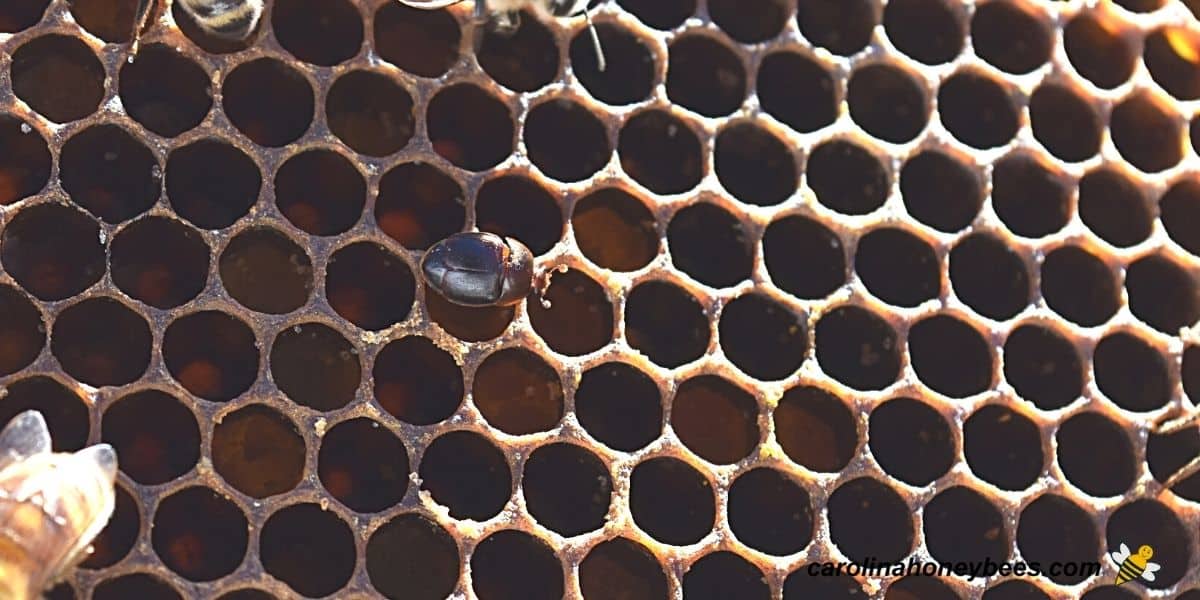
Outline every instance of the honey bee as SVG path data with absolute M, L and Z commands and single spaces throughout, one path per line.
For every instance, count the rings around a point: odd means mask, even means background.
M 540 17 L 573 17 L 582 15 L 586 20 L 596 55 L 598 70 L 605 71 L 606 61 L 596 29 L 592 23 L 588 8 L 589 0 L 475 0 L 475 15 L 477 22 L 486 23 L 499 33 L 514 32 L 519 24 L 519 11 L 528 8 Z M 464 0 L 399 0 L 400 3 L 410 7 L 429 10 L 439 9 L 458 4 Z
M 1155 581 L 1155 573 L 1161 566 L 1148 560 L 1154 556 L 1154 550 L 1150 545 L 1141 545 L 1136 554 L 1132 554 L 1126 544 L 1121 543 L 1118 552 L 1111 553 L 1110 557 L 1119 568 L 1114 584 L 1119 585 L 1141 578 L 1149 582 Z
M 16 416 L 0 433 L 0 599 L 21 600 L 40 597 L 41 592 L 67 569 L 85 556 L 90 543 L 106 524 L 114 509 L 114 483 L 117 467 L 117 456 L 109 444 L 94 445 L 72 453 L 51 453 L 51 440 L 44 418 L 37 411 L 26 411 Z
M 216 37 L 231 41 L 242 41 L 248 38 L 256 29 L 264 10 L 264 0 L 170 0 L 175 2 L 206 32 Z M 139 0 L 134 23 L 133 50 L 135 55 L 139 36 L 145 28 L 149 17 L 159 5 L 165 4 L 168 0 Z

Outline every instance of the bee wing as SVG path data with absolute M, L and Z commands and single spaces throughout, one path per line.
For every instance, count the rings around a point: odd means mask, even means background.
M 1147 581 L 1154 582 L 1156 577 L 1155 572 L 1161 568 L 1161 565 L 1157 564 L 1158 563 L 1148 562 L 1141 576 L 1141 577 Z
M 51 448 L 51 440 L 45 420 L 39 412 L 30 410 L 18 414 L 0 433 L 0 471 L 14 462 L 36 454 L 49 452 Z
M 1118 565 L 1124 562 L 1131 554 L 1130 550 L 1126 544 L 1121 543 L 1118 551 L 1110 554 L 1111 559 Z
M 107 485 L 98 491 L 99 496 L 89 496 L 89 502 L 95 505 L 95 518 L 87 523 L 77 541 L 49 571 L 56 576 L 82 559 L 95 538 L 107 524 L 115 507 L 115 492 L 113 486 L 117 470 L 117 456 L 112 446 L 105 443 L 87 447 L 76 452 L 73 458 L 85 461 L 88 469 L 95 468 Z
M 431 10 L 448 7 L 462 2 L 464 0 L 399 0 L 400 3 L 407 6 L 420 9 Z

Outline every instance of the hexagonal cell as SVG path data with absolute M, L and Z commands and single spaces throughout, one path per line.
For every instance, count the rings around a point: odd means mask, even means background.
M 774 412 L 775 434 L 784 451 L 792 460 L 813 471 L 836 472 L 844 468 L 855 454 L 858 446 L 858 438 L 855 418 L 843 401 L 831 393 L 816 387 L 798 386 L 787 391 L 779 401 Z
M 897 49 L 920 62 L 931 65 L 949 62 L 961 52 L 966 35 L 956 7 L 946 0 L 898 0 L 888 3 L 883 14 L 883 25 L 888 38 Z
M 213 401 L 228 401 L 248 390 L 258 375 L 259 353 L 253 332 L 242 320 L 220 311 L 203 311 L 180 317 L 167 326 L 162 343 L 162 355 L 168 371 L 187 390 L 198 397 Z
M 1057 460 L 1067 480 L 1091 496 L 1108 497 L 1122 495 L 1134 482 L 1136 475 L 1134 449 L 1130 440 L 1120 425 L 1096 412 L 1082 412 L 1071 417 L 1061 424 L 1056 434 Z
M 256 163 L 240 149 L 220 139 L 211 138 L 199 140 L 172 150 L 168 157 L 165 171 L 167 198 L 177 215 L 203 229 L 219 229 L 230 226 L 248 213 L 257 200 L 262 184 L 262 176 Z
M 279 60 L 271 58 L 260 58 L 239 65 L 227 74 L 222 85 L 222 108 L 233 125 L 254 143 L 269 147 L 282 147 L 296 141 L 308 130 L 314 115 L 314 96 L 312 86 L 301 73 Z
M 481 68 L 496 82 L 516 92 L 532 92 L 548 84 L 558 75 L 559 63 L 559 50 L 553 35 L 546 24 L 527 11 L 517 15 L 515 27 L 499 31 L 487 27 L 481 32 L 476 51 L 476 59 Z
M 998 563 L 1008 559 L 1010 541 L 1001 512 L 981 494 L 965 486 L 955 486 L 940 492 L 927 503 L 921 512 L 926 542 L 932 556 L 940 562 L 953 562 L 963 560 L 983 562 L 988 560 Z
M 141 47 L 134 60 L 121 67 L 119 82 L 119 92 L 122 104 L 130 116 L 151 131 L 165 137 L 175 137 L 197 126 L 208 114 L 213 104 L 210 77 L 201 66 L 176 49 L 159 43 Z
M 260 534 L 260 554 L 263 567 L 267 573 L 287 584 L 295 593 L 310 597 L 317 597 L 332 594 L 348 583 L 354 571 L 356 554 L 354 536 L 349 526 L 334 513 L 322 508 L 317 504 L 306 503 L 292 505 L 277 511 L 266 520 Z
M 164 309 L 177 307 L 195 298 L 207 286 L 210 250 L 199 232 L 180 222 L 166 217 L 148 217 L 132 223 L 114 236 L 110 246 L 111 273 L 114 284 L 129 296 L 153 307 Z
M 1043 472 L 1045 459 L 1042 450 L 1042 438 L 1037 426 L 1028 418 L 1002 405 L 986 405 L 967 418 L 962 427 L 963 445 L 963 455 L 971 471 L 978 477 L 1004 490 L 1021 490 L 1031 486 Z
M 579 578 L 581 591 L 586 598 L 597 600 L 652 600 L 669 596 L 669 590 L 667 578 L 656 557 L 644 546 L 639 543 L 623 538 L 617 538 L 594 545 L 579 565 Z
M 715 287 L 728 287 L 733 286 L 749 278 L 753 267 L 753 249 L 744 226 L 738 218 L 719 206 L 708 203 L 696 203 L 681 210 L 672 217 L 667 229 L 667 243 L 670 250 L 673 265 L 701 283 Z
M 380 229 L 408 249 L 424 249 L 442 239 L 462 229 L 465 223 L 465 195 L 460 185 L 453 179 L 435 167 L 424 163 L 403 163 L 387 172 L 380 180 L 375 212 L 375 217 Z
M 782 218 L 770 224 L 764 233 L 762 241 L 763 259 L 772 282 L 781 289 L 802 299 L 818 299 L 828 296 L 847 281 L 846 259 L 842 241 L 837 235 L 819 221 L 796 215 Z
M 701 600 L 718 600 L 724 598 L 735 598 L 751 600 L 766 600 L 770 598 L 770 589 L 760 569 L 741 556 L 729 551 L 717 551 L 704 556 L 691 565 L 683 578 L 683 590 L 689 599 L 693 598 Z
M 564 99 L 555 99 L 540 104 L 530 110 L 525 119 L 523 137 L 529 158 L 542 172 L 555 179 L 566 182 L 580 181 L 591 177 L 608 163 L 612 153 L 606 130 L 601 120 L 580 104 Z
M 281 232 L 271 228 L 262 227 L 244 231 L 231 240 L 221 252 L 218 263 L 218 269 L 224 288 L 238 303 L 254 311 L 271 314 L 284 314 L 295 310 L 307 303 L 313 287 L 313 270 L 310 258 L 302 248 Z
M 334 251 L 327 264 L 325 276 L 325 297 L 331 308 L 348 321 L 361 328 L 369 330 L 382 330 L 406 319 L 411 311 L 414 302 L 416 282 L 413 273 L 405 262 L 382 246 L 368 242 L 358 242 Z
M 476 226 L 479 230 L 513 238 L 525 244 L 535 256 L 544 254 L 554 248 L 564 234 L 564 218 L 556 194 L 529 178 L 517 175 L 509 175 L 488 180 L 479 189 L 476 195 L 475 206 Z
M 527 310 L 534 330 L 554 351 L 573 356 L 583 355 L 600 349 L 610 343 L 613 335 L 613 307 L 603 287 L 581 271 L 569 269 L 566 273 L 558 272 L 551 275 L 550 284 L 539 295 L 551 303 L 548 309 L 540 302 L 532 299 L 527 305 Z
M 617 271 L 633 271 L 644 267 L 657 256 L 659 245 L 655 218 L 642 200 L 620 188 L 603 188 L 580 199 L 575 205 L 571 219 L 575 240 L 584 256 L 600 267 Z
M 60 178 L 63 188 L 70 196 L 72 201 L 108 223 L 119 223 L 146 212 L 160 198 L 162 172 L 154 155 L 139 138 L 120 126 L 109 124 L 99 124 L 85 129 L 64 142 L 60 156 Z
M 422 491 L 427 491 L 434 500 L 449 509 L 450 516 L 457 519 L 487 520 L 499 513 L 507 503 L 512 492 L 512 478 L 504 453 L 483 435 L 467 431 L 451 431 L 433 440 L 424 451 L 419 470 Z
M 732 464 L 748 456 L 758 444 L 760 435 L 757 422 L 758 403 L 751 393 L 716 375 L 702 375 L 687 380 L 679 384 L 671 404 L 671 426 L 683 444 L 703 459 L 716 464 Z
M 1131 96 L 1122 101 L 1112 109 L 1109 126 L 1112 139 L 1120 155 L 1133 166 L 1144 172 L 1156 173 L 1175 166 L 1183 158 L 1184 144 L 1172 142 L 1183 135 L 1182 126 L 1173 115 L 1173 111 L 1145 91 Z
M 588 32 L 582 31 L 573 38 L 569 47 L 569 57 L 573 73 L 590 95 L 603 103 L 614 105 L 626 105 L 643 101 L 651 95 L 657 72 L 656 56 L 647 41 L 617 23 L 595 23 L 607 65 L 605 71 L 600 71 L 591 36 Z
M 1128 39 L 1119 28 L 1118 24 L 1110 19 L 1099 19 L 1089 11 L 1080 11 L 1063 29 L 1063 45 L 1070 63 L 1081 76 L 1100 88 L 1113 89 L 1131 78 L 1137 56 Z
M 631 472 L 629 483 L 629 502 L 633 520 L 640 529 L 660 542 L 675 545 L 687 545 L 696 543 L 705 537 L 713 528 L 715 519 L 715 499 L 711 483 L 699 472 L 681 460 L 668 457 L 656 457 L 640 462 Z
M 1107 398 L 1126 410 L 1139 411 L 1151 411 L 1162 407 L 1168 402 L 1171 395 L 1170 377 L 1166 360 L 1159 351 L 1132 333 L 1121 331 L 1110 334 L 1098 342 L 1093 351 L 1093 372 L 1097 387 Z
M 403 421 L 417 425 L 430 425 L 449 418 L 458 408 L 463 398 L 463 381 L 461 369 L 452 356 L 432 343 L 429 339 L 421 336 L 409 336 L 391 342 L 381 350 L 374 360 L 373 377 L 375 399 L 388 413 Z
M 1152 229 L 1152 216 L 1144 194 L 1136 182 L 1113 169 L 1098 169 L 1087 173 L 1078 183 L 1078 212 L 1083 223 L 1100 238 L 1116 247 L 1128 247 L 1138 244 L 1150 236 Z
M 555 443 L 536 448 L 523 465 L 522 487 L 527 509 L 538 523 L 564 536 L 578 536 L 601 528 L 606 522 L 612 495 L 612 482 L 606 465 L 591 452 L 581 446 L 564 443 Z
M 997 237 L 980 233 L 961 239 L 950 252 L 949 276 L 956 296 L 978 313 L 991 319 L 1004 320 L 1011 318 L 1030 305 L 1032 286 L 1025 262 L 1020 255 Z
M 820 203 L 840 213 L 851 215 L 867 214 L 881 207 L 887 198 L 891 178 L 884 164 L 873 152 L 849 140 L 837 139 L 822 144 L 814 149 L 808 157 L 806 177 L 808 183 Z
M 1101 558 L 1099 535 L 1087 511 L 1062 496 L 1047 493 L 1042 495 L 1022 509 L 1018 518 L 1017 537 L 1017 546 L 1024 560 L 1044 564 L 1074 562 L 1095 562 Z M 1079 573 L 1053 575 L 1043 572 L 1052 581 L 1059 584 L 1073 585 L 1087 578 Z
M 102 296 L 86 299 L 61 311 L 55 321 L 51 335 L 51 350 L 64 371 L 79 381 L 95 387 L 127 384 L 139 379 L 148 368 L 151 358 L 152 335 L 146 320 L 136 312 L 115 299 Z
M 867 477 L 861 477 L 842 484 L 830 495 L 826 506 L 832 542 L 845 555 L 855 561 L 865 561 L 870 556 L 879 561 L 895 562 L 908 555 L 911 551 L 915 534 L 911 518 L 912 512 L 898 493 L 883 483 Z
M 886 321 L 866 309 L 850 304 L 833 309 L 820 317 L 815 329 L 815 353 L 822 370 L 837 380 L 855 389 L 866 390 L 882 389 L 892 384 L 900 374 L 900 351 L 896 333 Z
M 1119 548 L 1122 543 L 1150 545 L 1154 550 L 1154 562 L 1161 565 L 1153 581 L 1140 580 L 1146 587 L 1157 590 L 1171 587 L 1187 574 L 1193 554 L 1188 534 L 1188 529 L 1180 518 L 1172 509 L 1155 499 L 1138 499 L 1123 505 L 1111 514 L 1106 525 L 1105 535 L 1108 548 Z
M 1200 299 L 1195 278 L 1182 266 L 1164 255 L 1152 254 L 1135 261 L 1126 267 L 1125 280 L 1129 308 L 1137 318 L 1158 330 L 1169 335 L 1178 335 L 1181 328 L 1190 326 L 1200 318 Z
M 941 290 L 941 277 L 939 260 L 931 246 L 924 240 L 900 228 L 884 227 L 866 233 L 859 239 L 855 257 L 855 271 L 863 283 L 872 294 L 890 304 L 908 307 L 916 306 L 927 300 L 937 297 Z
M 224 416 L 214 427 L 212 437 L 212 461 L 214 469 L 232 487 L 251 497 L 262 498 L 287 492 L 299 484 L 304 470 L 306 452 L 304 442 L 293 422 L 268 406 L 252 404 Z
M 330 236 L 345 232 L 356 224 L 362 215 L 367 193 L 366 183 L 362 175 L 351 161 L 339 153 L 328 150 L 310 150 L 293 156 L 281 165 L 275 176 L 275 203 L 285 217 L 298 228 L 313 235 Z
M 1200 38 L 1184 28 L 1168 26 L 1153 32 L 1146 37 L 1143 60 L 1154 81 L 1175 98 L 1181 100 L 1192 100 L 1200 98 L 1200 44 Z
M 392 154 L 405 147 L 413 135 L 415 128 L 414 102 L 410 92 L 385 74 L 373 71 L 359 70 L 341 75 L 330 87 L 325 103 L 325 110 L 331 132 L 351 149 L 362 154 L 378 157 Z
M 990 345 L 981 333 L 965 321 L 951 315 L 936 315 L 917 322 L 911 326 L 908 336 L 909 357 L 916 375 L 921 382 L 940 393 L 955 398 L 963 398 L 983 392 L 991 387 L 993 376 L 993 358 Z
M 424 10 L 390 2 L 381 5 L 374 17 L 374 47 L 380 57 L 406 71 L 422 77 L 436 77 L 446 72 L 459 58 L 459 49 L 462 34 L 457 20 L 447 10 Z
M 644 447 L 660 436 L 663 425 L 663 409 L 659 389 L 651 377 L 633 366 L 619 362 L 610 362 L 589 369 L 582 374 L 574 395 L 576 417 L 587 433 L 602 443 L 616 450 L 630 452 Z
M 847 86 L 847 100 L 850 115 L 857 125 L 873 137 L 894 143 L 903 143 L 913 140 L 925 127 L 928 120 L 928 103 L 924 86 L 902 68 L 885 63 L 874 63 L 856 69 L 850 76 Z
M 813 44 L 827 49 L 832 53 L 845 56 L 853 55 L 863 49 L 871 40 L 873 31 L 879 19 L 875 3 L 868 0 L 799 0 L 797 11 L 797 19 L 801 33 Z
M 30 125 L 20 118 L 5 114 L 0 114 L 0 206 L 14 203 L 40 192 L 48 184 L 52 163 L 52 158 L 45 139 L 40 132 L 35 132 Z
M 429 102 L 426 112 L 428 135 L 435 152 L 456 166 L 472 171 L 482 171 L 495 167 L 506 159 L 514 150 L 514 122 L 509 108 L 498 98 L 476 85 L 463 83 L 441 87 Z
M 354 399 L 360 380 L 361 368 L 356 349 L 338 331 L 319 323 L 306 323 L 293 326 L 280 332 L 276 337 L 271 348 L 269 361 L 272 378 L 281 390 L 294 402 L 321 411 L 328 411 L 343 407 Z
M 1119 289 L 1110 268 L 1102 260 L 1078 246 L 1063 246 L 1048 253 L 1043 260 L 1041 267 L 1041 291 L 1046 304 L 1053 310 L 1068 320 L 1081 326 L 1090 327 L 1102 324 L 1115 314 L 1120 304 Z
M 678 37 L 670 44 L 666 86 L 667 96 L 676 104 L 706 117 L 718 117 L 732 113 L 741 105 L 746 93 L 746 76 L 745 67 L 740 58 L 724 43 L 712 36 L 695 34 Z
M 752 121 L 744 121 L 725 126 L 717 136 L 714 154 L 714 170 L 723 187 L 738 200 L 754 205 L 765 206 L 775 205 L 783 202 L 793 195 L 797 188 L 799 176 L 795 160 L 788 145 L 766 129 Z
M 962 229 L 972 222 L 983 204 L 983 188 L 978 176 L 971 167 L 951 155 L 935 150 L 925 150 L 909 159 L 900 171 L 899 182 L 902 199 L 909 214 L 921 222 L 942 232 L 954 232 Z
M 460 566 L 459 549 L 453 537 L 436 523 L 418 514 L 406 513 L 392 519 L 375 530 L 366 544 L 366 570 L 372 585 L 376 590 L 390 599 L 439 600 L 451 594 L 457 584 Z
M 758 468 L 740 475 L 729 488 L 727 510 L 731 529 L 739 541 L 756 550 L 776 556 L 790 555 L 803 549 L 811 541 L 814 527 L 814 518 L 809 494 L 802 486 L 779 471 L 768 468 Z
M 535 353 L 521 348 L 511 348 L 498 351 L 488 356 L 477 368 L 473 383 L 473 401 L 489 424 L 509 434 L 520 435 L 550 430 L 556 426 L 564 414 L 564 394 L 558 372 Z
M 981 71 L 967 69 L 959 72 L 942 82 L 937 93 L 938 114 L 944 127 L 960 142 L 977 149 L 986 149 L 1006 145 L 1016 134 L 1019 127 L 1018 113 L 1007 87 Z
M 51 0 L 18 0 L 8 4 L 0 9 L 0 32 L 9 33 L 15 33 L 36 25 L 41 19 Z
M 345 61 L 358 54 L 363 40 L 364 29 L 361 15 L 354 4 L 347 0 L 278 0 L 272 5 L 271 22 L 276 38 L 282 47 L 301 61 L 322 66 L 332 66 Z
M 377 422 L 363 417 L 339 423 L 324 433 L 318 454 L 318 476 L 323 486 L 336 499 L 356 512 L 365 513 L 380 512 L 398 503 L 403 497 L 409 484 L 409 462 L 406 448 L 402 441 Z
M 174 572 L 191 581 L 210 581 L 228 575 L 241 564 L 248 546 L 248 526 L 246 518 L 239 507 L 218 493 L 206 487 L 195 486 L 183 489 L 162 499 L 156 508 L 151 537 L 155 553 Z M 204 515 L 203 520 L 197 520 L 196 515 Z
M 993 208 L 1006 227 L 1015 234 L 1026 237 L 1041 237 L 1060 230 L 1066 225 L 1070 215 L 1070 190 L 1059 174 L 1034 156 L 1022 153 L 1011 155 L 1000 160 L 993 167 L 991 200 Z
M 1171 239 L 1193 255 L 1200 255 L 1200 237 L 1195 228 L 1190 226 L 1194 219 L 1200 218 L 1200 181 L 1185 177 L 1167 189 L 1159 201 L 1159 216 L 1164 228 Z
M 1082 393 L 1083 377 L 1080 357 L 1073 344 L 1050 328 L 1032 324 L 1025 324 L 1012 331 L 1004 344 L 1004 376 L 1022 398 L 1046 410 L 1053 410 L 1067 405 Z
M 950 425 L 936 410 L 921 401 L 903 397 L 890 400 L 875 408 L 870 414 L 868 439 L 872 456 L 888 474 L 906 483 L 916 486 L 926 486 L 945 474 L 953 464 L 957 453 Z
M 17 372 L 33 363 L 46 345 L 46 325 L 40 312 L 29 298 L 16 289 L 8 286 L 0 286 L 0 364 L 0 374 L 7 375 Z
M 101 440 L 112 445 L 117 452 L 120 470 L 138 483 L 149 485 L 162 484 L 177 478 L 192 470 L 200 457 L 200 431 L 193 413 L 181 402 L 170 394 L 157 390 L 147 390 L 123 396 L 105 410 L 101 423 Z
M 721 346 L 727 358 L 742 371 L 760 380 L 776 380 L 785 379 L 798 369 L 806 358 L 808 350 L 808 332 L 805 315 L 792 312 L 789 308 L 761 294 L 747 294 L 731 301 L 723 308 L 718 326 Z
M 90 48 L 80 40 L 63 35 L 45 35 L 26 42 L 12 52 L 11 77 L 12 92 L 41 115 L 56 123 L 64 123 L 84 118 L 96 112 L 104 95 L 105 77 L 103 66 Z
M 997 2 L 983 5 L 976 10 L 971 21 L 971 41 L 976 54 L 994 66 L 1009 73 L 1020 74 L 1031 72 L 1049 60 L 1054 44 L 1051 33 L 1044 22 L 1045 17 L 1034 8 L 1023 3 L 1011 2 Z
M 627 296 L 625 310 L 625 326 L 629 344 L 657 364 L 667 367 L 677 367 L 700 358 L 706 351 L 711 335 L 709 321 L 702 306 L 694 297 L 674 284 L 662 281 L 649 281 L 634 288 Z
M 1030 99 L 1029 110 L 1033 135 L 1051 154 L 1067 162 L 1079 162 L 1094 156 L 1100 149 L 1102 133 L 1102 123 L 1095 109 L 1088 100 L 1082 98 L 1068 87 L 1055 84 L 1045 84 L 1036 89 Z
M 666 111 L 655 109 L 639 113 L 629 118 L 620 130 L 617 148 L 622 168 L 631 178 L 655 194 L 676 194 L 686 192 L 700 183 L 705 167 L 701 144 L 697 135 L 686 122 Z
M 509 529 L 494 533 L 483 539 L 476 547 L 471 557 L 472 589 L 481 600 L 512 598 L 525 598 L 529 600 L 554 600 L 564 597 L 564 577 L 560 561 L 550 546 L 539 538 L 522 531 Z
M 72 452 L 83 448 L 89 438 L 90 424 L 88 401 L 76 391 L 49 377 L 39 375 L 13 381 L 6 385 L 6 393 L 0 405 L 0 427 L 25 410 L 37 410 L 44 417 L 50 432 L 53 452 Z M 0 318 L 0 323 L 12 323 L 11 317 Z M 0 297 L 4 296 L 3 288 L 0 288 Z M 8 333 L 0 335 L 9 338 Z

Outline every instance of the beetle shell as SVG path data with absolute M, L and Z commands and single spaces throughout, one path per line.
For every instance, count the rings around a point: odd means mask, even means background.
M 514 239 L 484 232 L 466 232 L 452 235 L 429 248 L 421 260 L 421 271 L 428 286 L 453 303 L 472 307 L 512 305 L 520 301 L 529 293 L 532 286 L 533 266 L 533 255 L 525 245 Z

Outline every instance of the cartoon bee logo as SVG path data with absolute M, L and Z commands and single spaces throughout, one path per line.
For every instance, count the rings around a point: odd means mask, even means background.
M 16 416 L 0 433 L 0 598 L 18 600 L 40 597 L 40 593 L 67 569 L 85 556 L 90 543 L 106 524 L 114 509 L 114 483 L 117 467 L 117 457 L 112 447 L 106 444 L 93 445 L 74 453 L 51 453 L 51 439 L 44 419 L 39 412 L 27 411 Z
M 1149 561 L 1154 555 L 1154 549 L 1148 545 L 1140 546 L 1136 554 L 1132 554 L 1126 544 L 1121 543 L 1119 551 L 1111 553 L 1110 557 L 1119 568 L 1115 583 L 1119 585 L 1141 578 L 1149 582 L 1155 581 L 1155 572 L 1160 569 L 1160 565 Z

